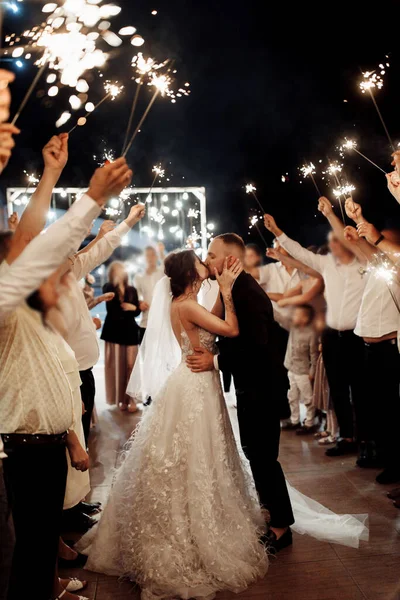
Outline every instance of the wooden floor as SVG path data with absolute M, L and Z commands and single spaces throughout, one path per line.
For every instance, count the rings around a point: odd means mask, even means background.
M 293 547 L 282 552 L 272 561 L 266 578 L 240 595 L 222 593 L 218 595 L 217 600 L 338 600 L 400 600 L 400 513 L 385 496 L 390 487 L 380 486 L 374 482 L 375 471 L 357 469 L 354 457 L 329 459 L 313 439 L 303 439 L 290 432 L 283 432 L 281 444 L 281 461 L 288 479 L 296 488 L 338 513 L 370 513 L 370 541 L 357 550 L 324 543 L 295 534 Z M 120 450 L 137 422 L 137 415 L 129 415 L 106 407 L 102 398 L 102 371 L 98 368 L 95 373 L 99 391 L 98 403 L 99 423 L 93 433 L 91 443 L 91 455 L 93 466 L 91 473 L 92 489 L 91 499 L 104 501 L 108 495 L 112 474 Z M 140 600 L 139 590 L 129 583 L 119 583 L 118 579 L 77 570 L 67 574 L 88 579 L 90 584 L 84 594 L 92 600 Z

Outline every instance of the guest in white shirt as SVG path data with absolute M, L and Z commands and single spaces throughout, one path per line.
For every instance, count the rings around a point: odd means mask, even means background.
M 359 337 L 353 334 L 367 278 L 362 264 L 335 233 L 330 232 L 328 238 L 330 253 L 325 256 L 315 254 L 288 237 L 276 224 L 272 216 L 265 215 L 265 225 L 277 238 L 279 243 L 295 258 L 321 274 L 324 280 L 327 305 L 327 327 L 322 337 L 323 357 L 334 407 L 339 423 L 341 438 L 334 447 L 326 451 L 327 456 L 338 456 L 356 451 L 353 405 L 357 423 L 364 398 L 364 387 L 360 374 L 363 370 L 363 344 Z M 331 203 L 326 198 L 326 210 L 332 210 Z
M 138 293 L 140 303 L 139 307 L 141 311 L 140 330 L 140 343 L 142 340 L 146 330 L 149 311 L 156 283 L 164 276 L 164 257 L 165 249 L 163 243 L 158 243 L 158 255 L 156 249 L 152 246 L 146 247 L 144 251 L 145 271 L 137 275 L 134 281 L 134 285 Z
M 139 204 L 132 207 L 127 218 L 117 226 L 113 223 L 108 221 L 100 227 L 99 233 L 96 237 L 85 249 L 70 257 L 66 264 L 71 269 L 75 283 L 72 282 L 69 297 L 61 296 L 62 310 L 67 327 L 66 341 L 74 351 L 78 363 L 82 383 L 81 390 L 82 400 L 85 407 L 85 413 L 82 418 L 86 443 L 88 442 L 95 397 L 95 382 L 92 369 L 99 359 L 99 348 L 96 330 L 81 287 L 78 282 L 110 257 L 116 248 L 120 246 L 124 237 L 130 230 L 144 216 L 144 206 Z M 114 296 L 110 294 L 108 299 L 112 300 Z
M 355 247 L 360 247 L 368 260 L 370 273 L 364 292 L 355 330 L 355 334 L 363 338 L 365 350 L 365 371 L 366 391 L 364 404 L 365 436 L 361 455 L 357 462 L 360 467 L 375 467 L 381 464 L 386 468 L 376 477 L 377 483 L 388 484 L 400 482 L 400 445 L 398 439 L 398 424 L 400 420 L 400 357 L 397 344 L 400 304 L 400 280 L 392 262 L 381 251 L 381 245 L 384 241 L 397 246 L 400 241 L 400 230 L 379 231 L 364 219 L 360 204 L 346 201 L 346 214 L 357 223 L 358 232 L 353 228 L 347 227 L 345 231 L 348 238 L 354 241 Z M 389 269 L 394 273 L 389 282 L 385 276 Z
M 49 269 L 54 263 L 51 248 L 61 260 L 65 259 L 58 239 L 62 239 L 68 253 L 79 245 L 92 221 L 109 198 L 119 193 L 130 181 L 132 173 L 127 167 L 125 159 L 119 159 L 114 163 L 97 170 L 91 181 L 89 195 L 74 204 L 62 220 L 32 242 L 33 252 L 29 252 L 30 246 L 19 256 L 29 239 L 38 234 L 46 219 L 45 200 L 38 199 L 39 210 L 32 208 L 28 213 L 33 219 L 21 219 L 22 229 L 13 244 L 9 255 L 0 267 L 0 411 L 1 432 L 7 456 L 3 463 L 7 492 L 14 523 L 16 538 L 8 598 L 19 599 L 32 597 L 32 581 L 41 598 L 48 598 L 52 596 L 66 478 L 66 434 L 74 419 L 72 394 L 68 380 L 51 337 L 51 332 L 43 325 L 41 316 L 22 302 L 33 284 L 39 284 L 42 302 L 48 302 L 57 299 L 57 289 L 51 277 L 47 279 Z M 57 143 L 54 152 L 55 159 L 60 156 L 60 147 Z M 32 540 L 36 549 L 32 553 Z

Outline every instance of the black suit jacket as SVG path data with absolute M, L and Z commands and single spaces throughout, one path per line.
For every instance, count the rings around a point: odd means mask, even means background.
M 230 371 L 233 375 L 236 389 L 241 390 L 256 389 L 267 384 L 266 375 L 282 370 L 274 352 L 274 348 L 278 325 L 274 320 L 272 303 L 264 291 L 252 276 L 242 271 L 233 286 L 232 295 L 240 330 L 239 336 L 235 338 L 221 338 L 219 342 L 219 366 L 222 371 Z

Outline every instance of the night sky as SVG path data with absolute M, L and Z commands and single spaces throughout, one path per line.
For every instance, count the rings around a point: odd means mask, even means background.
M 191 95 L 172 104 L 165 98 L 157 102 L 128 156 L 138 186 L 151 185 L 151 166 L 162 161 L 167 169 L 171 185 L 204 185 L 207 189 L 208 220 L 215 222 L 218 232 L 233 230 L 243 235 L 246 241 L 257 241 L 256 233 L 248 236 L 248 219 L 255 202 L 244 191 L 244 185 L 251 180 L 257 187 L 258 195 L 267 212 L 274 214 L 282 228 L 304 243 L 322 243 L 327 230 L 324 218 L 316 213 L 316 193 L 310 180 L 302 181 L 297 169 L 305 159 L 320 167 L 318 161 L 339 158 L 335 148 L 345 135 L 358 140 L 360 150 L 388 171 L 390 148 L 369 96 L 362 95 L 358 87 L 360 69 L 371 70 L 390 55 L 384 89 L 377 92 L 376 97 L 396 145 L 400 140 L 400 56 L 398 51 L 400 14 L 398 0 L 376 3 L 374 12 L 363 2 L 353 1 L 330 3 L 273 3 L 245 1 L 175 0 L 161 2 L 115 0 L 124 10 L 112 21 L 115 32 L 123 25 L 134 25 L 147 41 L 140 50 L 161 60 L 167 57 L 174 58 L 180 83 L 191 81 Z M 85 186 L 96 164 L 92 155 L 101 156 L 103 147 L 118 150 L 122 143 L 134 89 L 130 61 L 136 49 L 125 40 L 124 45 L 112 52 L 102 79 L 117 79 L 125 84 L 124 94 L 113 103 L 104 104 L 70 139 L 70 160 L 60 184 Z M 3 176 L 2 185 L 25 185 L 21 170 L 40 171 L 40 149 L 55 130 L 54 124 L 61 112 L 68 108 L 69 91 L 65 90 L 55 98 L 32 98 L 18 123 L 23 130 L 8 169 Z M 400 209 L 387 190 L 384 175 L 353 153 L 345 161 L 346 176 L 357 188 L 355 199 L 363 204 L 366 215 L 380 227 L 392 223 L 400 224 Z M 40 8 L 43 3 L 25 1 L 18 16 L 6 17 L 5 31 L 21 31 L 42 20 Z M 14 112 L 37 68 L 26 62 L 22 70 L 6 62 L 17 74 L 17 82 L 12 86 Z M 101 79 L 91 85 L 90 101 L 96 102 L 102 95 Z M 318 178 L 323 193 L 330 193 L 325 183 Z M 281 176 L 287 172 L 290 180 L 282 184 Z M 159 10 L 156 16 L 150 15 L 153 9 Z

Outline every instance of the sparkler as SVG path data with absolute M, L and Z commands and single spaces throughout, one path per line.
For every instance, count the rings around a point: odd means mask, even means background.
M 302 173 L 304 178 L 310 177 L 318 194 L 319 198 L 321 195 L 321 193 L 316 183 L 314 176 L 316 172 L 315 167 L 313 163 L 303 165 L 300 169 Z
M 367 270 L 373 273 L 375 277 L 382 280 L 386 283 L 388 290 L 395 305 L 400 315 L 400 306 L 397 298 L 394 291 L 393 292 L 392 286 L 394 283 L 399 284 L 398 279 L 398 272 L 395 266 L 389 260 L 382 257 L 381 255 L 377 254 L 376 257 L 378 264 L 376 265 L 370 265 Z
M 88 117 L 101 105 L 109 98 L 113 101 L 121 92 L 124 86 L 118 86 L 117 83 L 106 82 L 104 87 L 106 94 L 95 106 L 91 107 L 90 106 L 91 110 L 87 111 L 85 115 L 79 118 L 77 122 L 67 133 L 70 134 L 79 126 L 85 125 Z M 86 106 L 88 109 L 88 104 Z
M 173 80 L 169 74 L 172 68 L 172 62 L 166 74 L 158 74 L 150 70 L 150 80 L 148 85 L 154 87 L 155 89 L 154 93 L 143 115 L 133 133 L 122 154 L 123 157 L 125 157 L 136 137 L 146 118 L 159 94 L 164 97 L 165 96 L 171 98 L 171 102 L 176 102 L 176 97 L 180 97 L 185 95 L 189 95 L 189 90 L 180 87 L 177 93 L 171 87 Z M 166 65 L 169 61 L 166 61 L 162 66 Z M 185 84 L 186 87 L 190 84 Z
M 123 145 L 122 152 L 125 150 L 128 140 L 139 96 L 145 77 L 150 75 L 153 71 L 162 67 L 165 63 L 158 64 L 150 57 L 145 59 L 142 53 L 140 52 L 132 58 L 132 65 L 135 69 L 139 77 L 136 80 L 137 85 L 131 109 L 130 115 Z
M 88 91 L 89 86 L 85 80 L 80 79 L 84 72 L 96 68 L 102 67 L 109 56 L 98 47 L 98 41 L 103 39 L 110 45 L 114 47 L 122 43 L 121 39 L 109 30 L 109 25 L 104 29 L 104 19 L 118 14 L 121 9 L 117 5 L 107 4 L 98 7 L 98 1 L 88 0 L 66 0 L 61 7 L 56 3 L 49 3 L 42 7 L 43 12 L 49 15 L 44 23 L 26 31 L 18 38 L 14 33 L 6 39 L 11 47 L 25 37 L 28 43 L 14 48 L 12 56 L 21 56 L 28 51 L 25 58 L 30 58 L 32 50 L 43 50 L 43 55 L 34 63 L 40 68 L 18 110 L 13 122 L 17 120 L 46 66 L 54 72 L 47 79 L 48 83 L 54 84 L 59 77 L 59 84 L 53 85 L 52 95 L 56 94 L 55 88 L 61 85 L 65 85 L 76 88 L 77 92 Z M 9 50 L 5 50 L 3 54 L 8 54 Z
M 26 93 L 16 113 L 11 122 L 12 125 L 15 125 L 21 114 L 23 109 L 27 103 L 42 74 L 48 64 L 45 62 L 38 71 Z
M 373 92 L 374 88 L 378 89 L 382 89 L 383 85 L 383 77 L 382 77 L 385 73 L 385 68 L 383 64 L 379 65 L 379 67 L 381 69 L 380 73 L 373 71 L 369 72 L 369 71 L 362 73 L 363 79 L 360 84 L 360 88 L 363 93 L 368 92 L 370 96 L 378 115 L 390 145 L 395 152 L 395 148 L 385 122 L 378 106 Z M 386 63 L 387 68 L 390 63 Z
M 347 150 L 348 151 L 354 151 L 370 163 L 379 170 L 386 175 L 387 173 L 380 167 L 365 155 L 358 150 L 357 147 L 357 143 L 353 140 L 345 140 L 345 141 L 340 148 L 341 153 Z
M 328 156 L 328 163 L 329 163 L 327 171 L 328 175 L 334 178 L 338 187 L 334 192 L 335 195 L 338 199 L 344 225 L 346 223 L 345 214 L 340 196 L 343 194 L 342 187 L 339 180 L 338 173 L 341 173 L 343 166 L 337 162 L 331 162 Z M 338 194 L 338 190 L 341 190 Z
M 250 221 L 249 229 L 252 229 L 252 227 L 255 227 L 262 240 L 266 247 L 268 247 L 268 244 L 260 229 L 258 225 L 258 221 L 260 217 L 257 216 L 257 215 L 253 215 L 255 216 L 250 217 L 249 221 Z
M 248 194 L 252 194 L 263 214 L 265 213 L 265 211 L 262 206 L 255 192 L 256 192 L 256 187 L 252 184 L 246 184 L 246 193 Z

